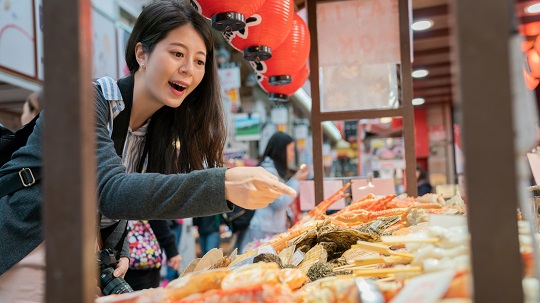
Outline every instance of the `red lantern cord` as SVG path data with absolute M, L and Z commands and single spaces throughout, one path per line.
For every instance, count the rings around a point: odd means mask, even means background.
M 213 0 L 190 0 L 192 6 L 204 16 L 212 20 L 212 27 L 219 31 L 235 31 L 243 29 L 245 26 L 245 20 L 261 8 L 265 0 L 237 0 L 233 1 Z
M 270 85 L 268 78 L 261 75 L 259 75 L 259 83 L 262 89 L 269 94 L 269 99 L 276 101 L 284 102 L 288 101 L 289 96 L 295 93 L 299 89 L 303 86 L 309 75 L 309 70 L 305 64 L 302 69 L 292 76 L 292 80 L 290 84 L 283 85 L 277 86 Z
M 291 83 L 291 75 L 297 73 L 306 63 L 309 56 L 310 46 L 310 39 L 309 30 L 307 26 L 300 16 L 294 14 L 292 26 L 288 36 L 280 46 L 272 52 L 272 58 L 261 62 L 251 61 L 250 63 L 257 72 L 269 78 L 270 85 L 282 85 Z
M 244 53 L 244 58 L 249 61 L 257 60 L 262 61 L 266 60 L 272 57 L 272 51 L 281 45 L 287 36 L 292 26 L 294 11 L 294 2 L 291 0 L 266 0 L 261 8 L 246 20 L 246 28 L 235 32 L 225 32 L 223 33 L 227 41 L 236 49 Z

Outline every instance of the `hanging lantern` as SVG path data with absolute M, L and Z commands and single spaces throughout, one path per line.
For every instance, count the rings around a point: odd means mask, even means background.
M 251 16 L 251 15 L 259 10 L 264 2 L 264 0 L 237 0 L 233 1 L 211 0 L 190 0 L 192 6 L 204 16 L 212 20 L 212 27 L 219 31 L 235 31 L 243 29 L 245 26 L 245 20 Z
M 245 59 L 249 61 L 257 60 L 262 61 L 266 60 L 272 57 L 272 50 L 277 49 L 287 36 L 292 26 L 294 11 L 294 4 L 293 0 L 266 0 L 259 10 L 247 19 L 245 28 L 241 30 L 233 32 L 225 32 L 223 33 L 227 41 L 236 49 L 243 52 Z
M 250 63 L 255 70 L 269 79 L 270 85 L 282 85 L 291 83 L 291 75 L 297 73 L 306 63 L 309 56 L 310 44 L 310 36 L 307 26 L 300 16 L 294 13 L 292 26 L 289 34 L 280 46 L 272 52 L 272 58 L 265 61 L 251 61 Z
M 297 90 L 301 88 L 307 79 L 309 75 L 309 70 L 305 64 L 302 69 L 292 76 L 292 80 L 290 84 L 282 85 L 278 86 L 270 85 L 268 78 L 258 74 L 259 83 L 263 90 L 269 94 L 269 99 L 275 101 L 283 102 L 287 102 L 290 95 L 294 94 Z

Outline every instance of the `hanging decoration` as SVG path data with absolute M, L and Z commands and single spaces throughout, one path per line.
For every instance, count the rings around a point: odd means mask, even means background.
M 249 17 L 246 21 L 246 25 L 243 29 L 232 32 L 223 32 L 225 39 L 236 49 L 243 52 L 245 59 L 249 61 L 255 61 L 253 60 L 263 61 L 272 57 L 272 51 L 280 46 L 287 36 L 292 26 L 294 11 L 294 4 L 293 0 L 266 0 L 258 11 Z
M 263 75 L 268 78 L 271 85 L 282 85 L 291 83 L 291 75 L 297 73 L 306 63 L 309 56 L 310 44 L 310 37 L 308 27 L 299 15 L 294 14 L 292 26 L 288 35 L 281 45 L 272 52 L 272 58 L 264 61 L 251 61 L 250 63 L 256 72 Z
M 233 1 L 213 0 L 190 0 L 192 6 L 204 16 L 212 20 L 212 27 L 219 31 L 237 31 L 243 29 L 245 26 L 245 20 L 260 9 L 265 0 L 237 0 Z
M 258 74 L 258 80 L 260 85 L 263 90 L 269 94 L 269 99 L 275 101 L 284 102 L 288 102 L 289 96 L 293 94 L 304 85 L 305 82 L 308 78 L 310 71 L 305 64 L 302 69 L 292 76 L 292 80 L 290 84 L 282 85 L 278 86 L 270 85 L 268 78 Z

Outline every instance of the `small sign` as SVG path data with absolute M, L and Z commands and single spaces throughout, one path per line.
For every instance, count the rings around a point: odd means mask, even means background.
M 276 251 L 273 247 L 272 245 L 263 245 L 258 248 L 258 253 L 256 254 L 271 254 L 278 255 Z
M 447 270 L 424 275 L 411 279 L 392 301 L 392 303 L 430 303 L 439 301 L 447 291 L 452 280 L 455 274 L 455 272 L 451 270 Z
M 305 181 L 300 181 L 299 192 L 300 207 L 302 211 L 312 210 L 315 206 L 314 181 L 310 180 Z M 324 185 L 324 198 L 326 199 L 339 190 L 343 187 L 343 182 L 340 180 L 329 180 L 327 181 L 323 181 Z M 345 199 L 340 199 L 333 204 L 328 208 L 331 210 L 337 210 L 341 209 L 345 207 Z
M 304 260 L 305 256 L 305 255 L 300 249 L 296 250 L 292 257 L 291 262 L 292 265 L 297 266 Z
M 254 259 L 254 256 L 251 256 L 235 264 L 230 266 L 232 268 L 237 268 L 243 266 L 243 265 L 252 264 Z

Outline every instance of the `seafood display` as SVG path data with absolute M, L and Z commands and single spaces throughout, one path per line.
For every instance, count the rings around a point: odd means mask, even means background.
M 466 228 L 445 228 L 428 224 L 431 214 L 457 215 L 465 213 L 465 205 L 459 196 L 447 201 L 440 196 L 430 194 L 422 197 L 392 196 L 377 197 L 371 194 L 351 203 L 336 213 L 327 216 L 326 212 L 333 203 L 347 196 L 348 184 L 319 204 L 286 232 L 278 235 L 241 255 L 235 251 L 226 257 L 221 250 L 215 249 L 190 264 L 177 280 L 171 281 L 167 287 L 99 298 L 95 303 L 108 303 L 112 302 L 135 303 L 163 302 L 170 303 L 245 302 L 359 302 L 363 296 L 380 298 L 380 302 L 388 302 L 398 295 L 408 279 L 428 273 L 452 269 L 455 273 L 444 298 L 469 298 L 470 292 L 467 283 L 470 283 L 469 264 L 469 238 Z

